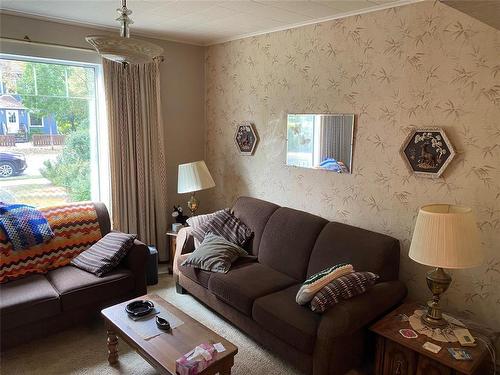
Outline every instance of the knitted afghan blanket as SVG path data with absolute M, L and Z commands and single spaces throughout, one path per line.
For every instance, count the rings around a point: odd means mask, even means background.
M 5 204 L 0 202 L 0 229 L 4 232 L 11 244 L 14 250 L 21 250 L 29 248 L 35 245 L 42 244 L 54 237 L 54 235 L 47 221 L 41 212 L 34 207 L 22 204 Z
M 102 236 L 94 204 L 90 202 L 82 202 L 44 208 L 39 209 L 48 222 L 55 236 L 47 242 L 33 246 L 28 249 L 16 252 L 4 231 L 0 230 L 0 283 L 20 278 L 30 274 L 43 274 L 49 271 L 69 264 L 73 258 L 99 240 Z

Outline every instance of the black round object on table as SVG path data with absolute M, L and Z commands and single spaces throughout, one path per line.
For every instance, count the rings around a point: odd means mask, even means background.
M 125 309 L 128 314 L 135 317 L 140 317 L 144 316 L 148 314 L 154 309 L 154 303 L 148 300 L 138 300 L 132 302 L 128 304 L 127 305 Z
M 158 316 L 156 318 L 156 323 L 158 328 L 162 330 L 168 331 L 171 328 L 169 322 L 165 319 Z

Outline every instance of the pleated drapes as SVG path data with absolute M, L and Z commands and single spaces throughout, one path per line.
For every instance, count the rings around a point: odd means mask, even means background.
M 152 63 L 125 66 L 108 60 L 103 60 L 105 91 L 108 114 L 112 207 L 112 217 L 114 229 L 129 233 L 136 233 L 141 241 L 156 246 L 161 254 L 166 254 L 164 235 L 167 227 L 166 163 L 164 141 L 164 129 L 162 121 L 160 93 L 160 79 L 159 60 Z

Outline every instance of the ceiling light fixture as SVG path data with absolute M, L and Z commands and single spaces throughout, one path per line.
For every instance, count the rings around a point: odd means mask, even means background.
M 124 64 L 139 64 L 151 62 L 155 57 L 160 57 L 163 52 L 163 48 L 149 42 L 137 39 L 130 38 L 130 34 L 129 25 L 134 22 L 128 17 L 133 12 L 126 7 L 126 0 L 121 0 L 122 7 L 117 9 L 119 16 L 116 20 L 120 22 L 121 27 L 120 32 L 120 36 L 91 35 L 86 37 L 86 41 L 92 45 L 103 58 Z

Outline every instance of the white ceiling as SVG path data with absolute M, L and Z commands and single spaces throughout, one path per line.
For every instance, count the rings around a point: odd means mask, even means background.
M 358 0 L 306 1 L 290 0 L 286 1 L 252 0 L 215 1 L 167 0 L 129 0 L 126 5 L 134 12 L 131 16 L 134 22 L 131 28 L 131 35 L 142 35 L 203 45 L 207 45 L 252 35 L 294 27 L 340 17 L 415 2 L 419 0 Z M 116 8 L 121 4 L 119 0 L 0 0 L 0 9 L 7 12 L 57 20 L 63 22 L 73 22 L 107 28 L 112 27 L 118 29 Z

